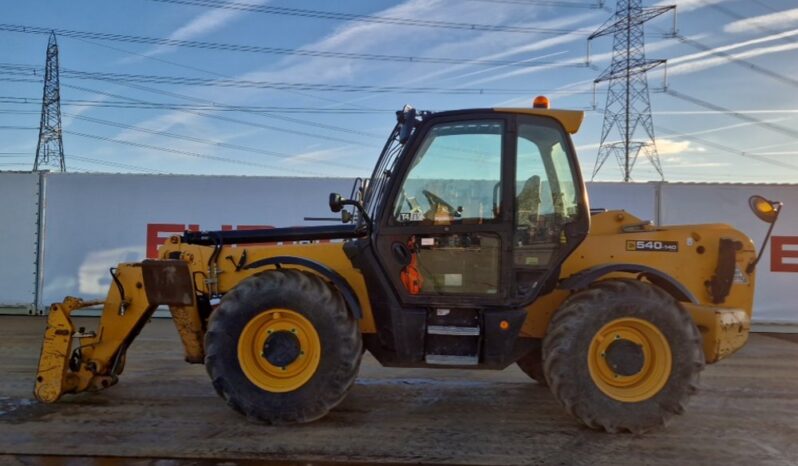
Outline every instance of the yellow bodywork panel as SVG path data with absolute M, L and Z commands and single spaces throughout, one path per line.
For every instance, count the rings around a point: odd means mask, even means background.
M 732 354 L 745 345 L 750 331 L 751 323 L 750 317 L 746 311 L 741 309 L 730 309 L 686 303 L 682 303 L 683 307 L 690 313 L 703 338 L 705 358 L 707 363 L 713 363 Z
M 552 118 L 558 121 L 568 133 L 573 134 L 577 133 L 584 119 L 584 112 L 581 111 L 569 110 L 536 108 L 494 108 L 496 112 L 543 116 Z
M 721 305 L 710 307 L 712 315 L 699 314 L 695 305 L 688 309 L 698 326 L 705 326 L 702 331 L 707 362 L 714 362 L 728 355 L 743 344 L 730 330 L 719 330 L 718 326 L 728 325 L 730 315 L 737 316 L 740 311 L 746 316 L 744 320 L 738 315 L 737 321 L 745 320 L 745 324 L 737 327 L 747 336 L 753 303 L 755 279 L 754 273 L 745 274 L 746 267 L 756 256 L 755 246 L 746 235 L 724 224 L 689 225 L 658 227 L 646 225 L 638 218 L 623 211 L 612 211 L 592 216 L 591 233 L 563 264 L 561 279 L 598 265 L 617 263 L 642 264 L 662 272 L 674 278 L 700 303 L 712 303 L 712 296 L 705 283 L 714 273 L 719 254 L 717 244 L 722 237 L 742 243 L 742 250 L 736 251 L 736 278 L 729 294 Z M 522 329 L 522 335 L 539 338 L 544 338 L 551 316 L 571 293 L 566 290 L 558 289 L 535 301 L 528 309 L 528 316 Z M 679 252 L 635 251 L 627 245 L 631 242 L 643 241 L 678 242 Z M 601 278 L 627 277 L 636 278 L 636 274 L 616 273 Z M 715 320 L 723 320 L 723 325 Z
M 359 270 L 353 268 L 350 261 L 344 252 L 342 242 L 334 243 L 317 243 L 305 244 L 234 246 L 223 247 L 219 255 L 218 266 L 218 293 L 226 293 L 243 280 L 257 273 L 276 268 L 274 265 L 249 269 L 245 267 L 260 260 L 280 256 L 298 257 L 311 260 L 324 265 L 341 275 L 351 286 L 357 297 L 364 316 L 360 321 L 360 328 L 362 333 L 372 333 L 376 332 L 365 282 Z M 194 286 L 197 290 L 207 292 L 209 288 L 202 278 L 207 278 L 207 265 L 213 251 L 213 247 L 184 244 L 179 242 L 179 238 L 175 237 L 160 248 L 159 253 L 161 258 L 173 257 L 179 253 L 180 258 L 188 263 L 194 279 Z M 292 265 L 290 267 L 315 273 L 300 266 Z M 236 271 L 237 264 L 244 264 L 241 270 Z M 246 261 L 241 261 L 246 250 Z

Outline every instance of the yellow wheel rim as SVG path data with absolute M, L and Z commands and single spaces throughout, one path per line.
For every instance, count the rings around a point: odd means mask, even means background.
M 288 392 L 298 389 L 310 380 L 317 370 L 321 355 L 321 344 L 319 336 L 312 323 L 299 313 L 284 309 L 271 309 L 258 314 L 249 321 L 239 336 L 237 352 L 240 365 L 247 378 L 254 384 L 266 391 L 278 393 Z M 283 351 L 279 352 L 274 348 L 282 346 Z
M 670 376 L 672 368 L 671 348 L 666 338 L 656 326 L 647 321 L 635 318 L 620 318 L 606 324 L 593 336 L 588 353 L 588 367 L 592 380 L 603 393 L 613 399 L 624 402 L 642 402 L 656 395 L 666 384 Z

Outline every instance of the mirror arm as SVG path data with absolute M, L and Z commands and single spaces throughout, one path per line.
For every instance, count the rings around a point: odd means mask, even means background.
M 369 235 L 370 235 L 373 229 L 373 225 L 371 219 L 364 208 L 360 202 L 356 201 L 351 201 L 351 205 L 355 206 L 362 216 L 366 224 Z
M 751 274 L 755 269 L 762 257 L 765 249 L 771 236 L 773 230 L 781 210 L 780 207 L 776 212 L 776 216 L 770 224 L 769 228 L 755 260 L 750 263 L 749 264 L 746 269 L 746 274 Z

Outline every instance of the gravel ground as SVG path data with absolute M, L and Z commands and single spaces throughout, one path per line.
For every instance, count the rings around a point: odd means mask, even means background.
M 55 405 L 42 405 L 32 400 L 33 381 L 45 318 L 5 316 L 0 317 L 0 347 L 4 356 L 0 361 L 0 456 L 0 464 L 39 465 L 87 464 L 92 465 L 250 465 L 255 458 L 276 464 L 345 462 L 451 464 L 652 464 L 798 465 L 798 338 L 755 334 L 740 353 L 703 371 L 701 392 L 693 398 L 686 414 L 673 420 L 666 429 L 641 436 L 603 434 L 582 428 L 559 407 L 547 389 L 531 381 L 516 366 L 503 371 L 481 371 L 383 368 L 366 354 L 359 379 L 346 400 L 326 418 L 305 426 L 273 427 L 256 424 L 233 412 L 216 396 L 202 366 L 184 364 L 179 339 L 170 320 L 157 319 L 147 326 L 129 351 L 126 369 L 118 385 L 99 393 L 68 396 Z M 83 319 L 78 325 L 94 326 L 92 319 Z

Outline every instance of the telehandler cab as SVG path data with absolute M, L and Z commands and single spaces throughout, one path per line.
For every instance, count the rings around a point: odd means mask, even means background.
M 536 107 L 427 112 L 404 107 L 369 180 L 357 180 L 350 200 L 332 193 L 330 209 L 342 213 L 342 225 L 246 231 L 189 231 L 171 238 L 159 249 L 159 259 L 115 266 L 97 331 L 76 333 L 70 318 L 71 311 L 99 303 L 70 297 L 51 307 L 35 384 L 35 398 L 51 404 L 67 393 L 99 390 L 116 384 L 132 342 L 158 306 L 168 306 L 190 363 L 204 363 L 216 392 L 236 411 L 271 424 L 300 423 L 319 419 L 340 403 L 352 386 L 366 348 L 385 366 L 502 369 L 516 362 L 531 378 L 549 387 L 563 407 L 586 426 L 611 431 L 648 431 L 682 412 L 705 364 L 727 357 L 745 344 L 750 327 L 757 255 L 753 242 L 744 234 L 724 224 L 656 226 L 624 211 L 591 210 L 570 135 L 580 128 L 583 112 L 549 109 L 545 99 L 536 99 Z M 756 196 L 750 201 L 757 215 L 773 224 L 781 205 Z

